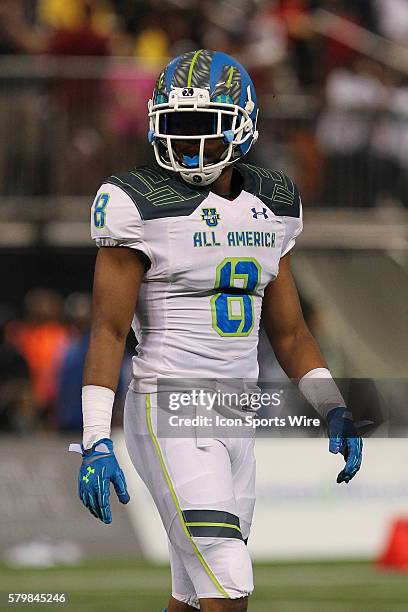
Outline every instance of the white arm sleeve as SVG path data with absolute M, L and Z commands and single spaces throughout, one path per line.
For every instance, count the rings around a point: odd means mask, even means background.
M 299 197 L 299 217 L 295 217 L 285 216 L 283 217 L 285 225 L 285 236 L 283 242 L 281 256 L 282 257 L 288 253 L 292 249 L 295 244 L 296 239 L 302 231 L 303 227 L 303 223 L 302 204 Z
M 152 262 L 152 255 L 151 250 L 144 237 L 144 223 L 134 202 L 122 189 L 112 184 L 104 183 L 98 191 L 91 209 L 91 235 L 98 247 L 111 246 L 121 246 L 141 250 Z

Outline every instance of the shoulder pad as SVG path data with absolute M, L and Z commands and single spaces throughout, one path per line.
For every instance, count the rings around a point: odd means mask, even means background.
M 105 182 L 115 185 L 123 190 L 133 201 L 143 220 L 150 220 L 167 217 L 186 216 L 192 214 L 195 210 L 208 195 L 208 190 L 202 190 L 195 189 L 186 184 L 177 176 L 158 167 L 144 166 L 122 174 L 110 176 Z
M 280 171 L 261 168 L 254 165 L 239 163 L 236 167 L 244 177 L 244 189 L 257 197 L 276 215 L 281 216 L 300 217 L 300 196 L 297 188 L 290 178 Z

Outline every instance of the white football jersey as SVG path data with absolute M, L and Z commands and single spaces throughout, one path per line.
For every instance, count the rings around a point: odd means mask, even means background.
M 127 247 L 142 251 L 150 261 L 150 267 L 144 276 L 132 326 L 138 340 L 137 354 L 133 358 L 133 390 L 142 392 L 155 391 L 157 378 L 242 378 L 256 380 L 258 375 L 257 349 L 262 300 L 265 288 L 278 274 L 280 258 L 292 248 L 302 228 L 301 202 L 296 186 L 283 173 L 240 163 L 234 166 L 243 177 L 243 189 L 238 197 L 231 201 L 215 194 L 208 189 L 190 187 L 176 175 L 156 167 L 143 167 L 118 176 L 111 176 L 98 191 L 91 212 L 92 236 L 98 246 Z

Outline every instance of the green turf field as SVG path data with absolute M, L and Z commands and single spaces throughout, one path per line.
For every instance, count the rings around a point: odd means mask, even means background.
M 136 562 L 113 562 L 67 568 L 63 567 L 49 570 L 10 570 L 0 565 L 0 610 L 22 609 L 45 610 L 65 610 L 75 612 L 161 612 L 166 602 L 169 590 L 169 570 L 164 567 L 154 567 Z M 408 610 L 408 575 L 381 572 L 369 563 L 323 563 L 317 563 L 257 565 L 255 569 L 256 590 L 250 601 L 249 610 L 253 612 L 400 612 Z M 68 603 L 64 605 L 52 604 L 43 605 L 39 604 L 12 606 L 6 603 L 6 592 L 62 592 L 66 594 Z

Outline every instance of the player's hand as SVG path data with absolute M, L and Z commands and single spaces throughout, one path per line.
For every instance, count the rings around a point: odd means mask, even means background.
M 339 407 L 328 411 L 327 419 L 329 442 L 329 452 L 336 454 L 340 452 L 344 457 L 346 464 L 344 468 L 337 476 L 337 483 L 345 482 L 348 483 L 355 475 L 360 468 L 362 460 L 362 450 L 363 446 L 362 439 L 359 435 L 353 422 L 352 417 L 345 407 Z
M 78 478 L 78 493 L 80 498 L 84 505 L 88 508 L 92 515 L 99 519 L 106 524 L 112 523 L 112 517 L 109 500 L 110 492 L 110 483 L 112 482 L 119 500 L 122 504 L 127 504 L 130 500 L 124 475 L 120 468 L 114 453 L 112 440 L 105 438 L 98 441 L 88 450 L 82 450 L 82 455 L 83 459 Z

